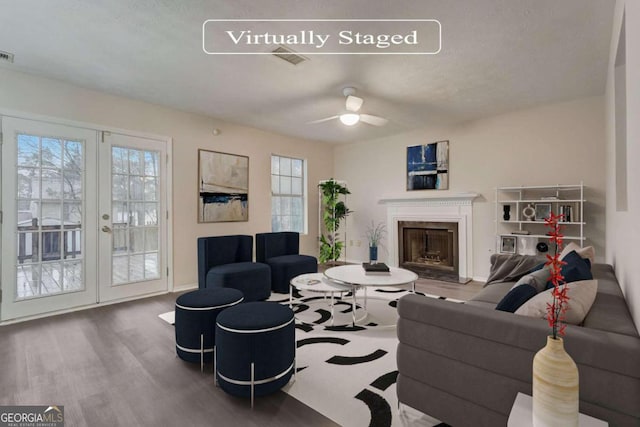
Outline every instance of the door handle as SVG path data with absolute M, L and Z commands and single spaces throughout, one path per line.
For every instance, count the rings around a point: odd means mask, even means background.
M 111 233 L 112 231 L 110 227 L 105 225 L 105 226 L 102 227 L 102 231 L 106 233 Z

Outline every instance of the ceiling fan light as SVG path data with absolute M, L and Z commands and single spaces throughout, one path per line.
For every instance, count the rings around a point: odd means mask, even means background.
M 352 126 L 359 122 L 360 118 L 359 114 L 351 113 L 346 113 L 339 116 L 340 121 L 345 125 L 350 126 Z

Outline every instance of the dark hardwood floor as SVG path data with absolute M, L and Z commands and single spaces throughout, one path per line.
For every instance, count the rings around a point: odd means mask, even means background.
M 64 405 L 66 426 L 307 426 L 336 426 L 332 421 L 283 392 L 257 398 L 253 411 L 248 400 L 232 397 L 213 385 L 212 365 L 202 374 L 198 365 L 184 362 L 175 356 L 174 328 L 156 316 L 172 310 L 177 294 L 164 295 L 0 327 L 0 405 Z
M 184 362 L 175 356 L 173 327 L 158 318 L 158 314 L 173 310 L 177 293 L 159 296 L 0 327 L 0 405 L 65 405 L 66 426 L 328 426 L 337 424 L 283 392 L 258 398 L 252 411 L 248 400 L 232 397 L 213 385 L 212 365 L 202 374 L 198 365 Z M 438 295 L 467 300 L 481 289 L 481 284 L 476 282 L 463 285 L 420 279 L 416 285 L 416 290 Z

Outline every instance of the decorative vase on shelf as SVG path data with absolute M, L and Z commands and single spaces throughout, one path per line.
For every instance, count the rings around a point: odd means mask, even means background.
M 545 347 L 536 353 L 533 362 L 533 427 L 577 427 L 579 412 L 579 378 L 577 366 L 570 356 L 565 351 L 562 338 L 554 338 L 549 336 Z
M 378 247 L 376 246 L 370 246 L 369 249 L 369 263 L 371 264 L 375 264 L 377 263 L 378 255 Z
M 503 205 L 503 218 L 505 221 L 509 221 L 510 219 L 510 210 L 511 206 L 509 205 Z

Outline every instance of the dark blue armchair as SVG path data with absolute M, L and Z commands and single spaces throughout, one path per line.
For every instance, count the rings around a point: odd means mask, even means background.
M 271 285 L 274 292 L 281 293 L 285 293 L 289 292 L 289 283 L 292 278 L 301 274 L 317 272 L 318 266 L 316 258 L 311 256 L 299 254 L 299 233 L 295 232 L 276 232 L 272 233 L 264 233 L 256 234 L 256 259 L 258 262 L 268 264 L 271 269 Z
M 269 266 L 263 263 L 252 263 L 253 236 L 243 235 L 231 235 L 229 236 L 204 237 L 198 238 L 198 280 L 199 288 L 213 288 L 218 287 L 238 289 L 244 294 L 244 301 L 254 301 L 267 299 L 270 295 L 271 289 L 271 274 Z

